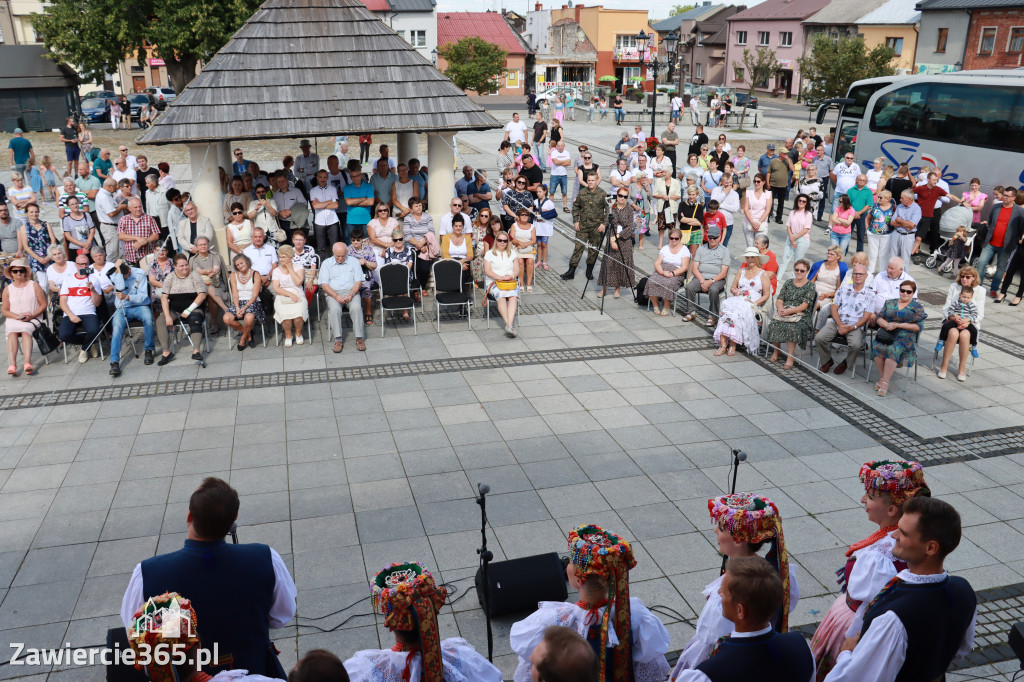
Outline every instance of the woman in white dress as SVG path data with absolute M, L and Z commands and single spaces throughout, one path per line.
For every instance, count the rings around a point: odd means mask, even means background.
M 293 329 L 295 343 L 303 346 L 304 340 L 302 334 L 304 322 L 308 320 L 308 305 L 304 290 L 304 271 L 294 265 L 295 250 L 290 246 L 285 245 L 278 248 L 279 264 L 271 274 L 272 288 L 276 296 L 274 306 L 274 319 L 283 327 L 285 338 L 285 347 L 290 348 L 293 343 Z
M 859 634 L 866 606 L 907 563 L 892 556 L 895 540 L 890 536 L 901 517 L 903 503 L 918 495 L 930 496 L 930 491 L 925 482 L 921 464 L 910 461 L 882 461 L 868 462 L 861 466 L 859 477 L 865 488 L 861 501 L 869 520 L 879 528 L 866 538 L 849 546 L 845 554 L 847 558 L 844 568 L 837 572 L 841 592 L 817 628 L 811 643 L 816 665 L 817 680 L 822 681 L 832 669 L 845 639 Z
M 766 186 L 766 177 L 762 172 L 754 175 L 752 188 L 745 192 L 742 201 L 742 209 L 744 216 L 744 234 L 748 248 L 755 245 L 754 239 L 757 233 L 767 230 L 767 223 L 770 216 L 773 203 L 773 196 Z
M 662 682 L 670 670 L 665 655 L 669 646 L 669 634 L 664 625 L 638 598 L 628 596 L 628 571 L 636 565 L 630 543 L 598 526 L 582 525 L 570 531 L 568 542 L 570 561 L 566 571 L 570 586 L 580 593 L 576 603 L 558 602 L 541 602 L 537 611 L 512 626 L 510 637 L 511 649 L 520 657 L 513 682 L 529 682 L 532 678 L 531 653 L 541 641 L 546 628 L 553 625 L 568 627 L 584 637 L 599 654 L 601 672 L 598 679 L 616 682 Z
M 485 296 L 491 296 L 496 300 L 499 313 L 505 324 L 505 334 L 510 338 L 516 337 L 517 333 L 513 326 L 518 303 L 519 291 L 518 280 L 520 273 L 519 257 L 511 247 L 509 233 L 500 230 L 495 236 L 494 246 L 484 255 Z M 489 304 L 485 298 L 485 304 Z
M 732 173 L 723 173 L 718 186 L 713 189 L 710 196 L 711 200 L 717 201 L 719 205 L 719 210 L 725 218 L 727 227 L 722 244 L 727 247 L 731 238 L 735 221 L 734 214 L 741 210 L 740 197 L 734 186 Z
M 737 271 L 730 291 L 732 296 L 722 303 L 719 320 L 713 338 L 720 346 L 713 355 L 720 356 L 726 353 L 731 356 L 735 355 L 737 345 L 744 344 L 748 353 L 753 354 L 759 350 L 760 336 L 755 310 L 762 311 L 772 292 L 769 272 L 760 267 L 767 258 L 761 255 L 758 249 L 752 246 L 747 248 L 743 255 L 745 266 Z
M 502 682 L 501 671 L 480 654 L 464 639 L 458 637 L 441 640 L 437 620 L 437 611 L 445 604 L 447 589 L 436 585 L 432 575 L 419 564 L 410 562 L 403 564 L 389 564 L 377 574 L 371 584 L 371 599 L 374 612 L 383 614 L 385 626 L 394 634 L 395 644 L 391 649 L 372 649 L 358 651 L 344 663 L 349 680 L 357 682 Z
M 745 492 L 741 492 L 708 500 L 708 506 L 720 553 L 727 557 L 754 556 L 765 543 L 770 543 L 770 548 L 765 558 L 778 570 L 783 582 L 783 603 L 781 609 L 771 624 L 779 632 L 787 632 L 789 614 L 794 610 L 799 599 L 799 589 L 795 567 L 789 563 L 783 535 L 781 517 L 776 504 L 766 497 Z M 733 630 L 735 624 L 724 617 L 719 589 L 723 579 L 720 575 L 703 590 L 706 602 L 697 621 L 695 634 L 680 655 L 670 679 L 676 680 L 683 671 L 695 668 L 708 658 L 720 638 L 729 635 Z

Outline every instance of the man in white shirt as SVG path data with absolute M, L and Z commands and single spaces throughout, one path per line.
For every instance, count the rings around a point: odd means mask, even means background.
M 328 183 L 336 189 L 339 200 L 339 206 L 337 210 L 339 224 L 344 226 L 347 222 L 347 204 L 342 200 L 344 188 L 349 182 L 347 174 L 342 168 L 342 163 L 340 158 L 336 155 L 331 155 L 327 160 Z
M 570 212 L 567 205 L 568 177 L 568 169 L 572 164 L 571 155 L 565 151 L 565 140 L 559 140 L 556 145 L 549 153 L 550 181 L 550 188 L 549 197 L 553 202 L 556 189 L 561 188 L 563 208 L 563 213 Z
M 450 211 L 441 217 L 438 233 L 438 237 L 448 234 L 452 232 L 452 220 L 457 215 L 463 216 L 463 226 L 470 226 L 472 223 L 469 215 L 463 212 L 463 202 L 461 198 L 456 197 L 452 199 L 450 206 Z
M 308 139 L 303 139 L 300 143 L 300 149 L 302 153 L 295 159 L 294 169 L 297 181 L 297 185 L 304 196 L 308 198 L 309 192 L 315 181 L 315 175 L 319 171 L 320 161 L 318 155 L 311 152 L 311 146 Z
M 835 211 L 839 203 L 840 196 L 846 194 L 848 190 L 855 185 L 857 176 L 862 173 L 859 165 L 854 162 L 854 155 L 852 151 L 847 151 L 844 157 L 844 160 L 836 165 L 830 175 L 834 188 L 834 193 L 832 210 Z
M 913 277 L 906 272 L 904 262 L 901 258 L 895 257 L 890 260 L 885 271 L 879 273 L 873 279 L 870 286 L 874 294 L 872 324 L 876 315 L 880 312 L 886 301 L 899 298 L 899 286 L 904 281 L 915 281 Z M 919 297 L 916 290 L 912 298 Z
M 513 113 L 512 120 L 504 127 L 504 140 L 508 141 L 514 144 L 518 143 L 522 143 L 526 141 L 526 124 L 521 121 L 518 113 Z
M 66 343 L 82 346 L 79 358 L 80 363 L 86 363 L 90 354 L 95 358 L 98 354 L 98 350 L 93 343 L 99 333 L 100 326 L 96 308 L 102 301 L 102 283 L 98 275 L 89 271 L 89 256 L 81 252 L 75 259 L 75 272 L 65 275 L 62 281 L 59 296 L 60 307 L 64 314 L 59 327 L 58 338 Z M 80 324 L 84 331 L 75 331 Z
M 634 182 L 636 182 L 641 176 L 645 176 L 653 182 L 654 178 L 654 170 L 649 165 L 649 157 L 645 154 L 639 154 L 637 157 L 637 163 L 636 167 L 630 169 L 632 173 Z
M 633 173 L 628 169 L 626 159 L 619 159 L 616 164 L 616 168 L 612 170 L 609 176 L 609 180 L 612 186 L 616 188 L 624 187 L 628 189 L 633 181 Z
M 703 122 L 700 119 L 700 107 L 699 100 L 696 96 L 692 96 L 689 102 L 689 106 L 691 115 L 691 123 L 694 125 L 699 125 Z
M 334 243 L 340 240 L 340 224 L 338 219 L 337 210 L 339 203 L 338 193 L 335 187 L 328 183 L 328 170 L 319 170 L 315 177 L 316 185 L 310 191 L 310 199 L 314 214 L 314 225 L 316 248 L 322 259 L 326 257 Z
M 896 540 L 891 552 L 894 558 L 906 562 L 907 568 L 899 572 L 855 619 L 850 629 L 855 635 L 847 638 L 842 646 L 834 667 L 825 678 L 825 682 L 893 682 L 898 679 L 942 680 L 950 664 L 966 656 L 973 650 L 977 617 L 977 598 L 969 582 L 958 576 L 949 576 L 944 567 L 944 560 L 961 543 L 961 517 L 949 503 L 937 498 L 918 496 L 906 501 L 896 530 L 890 534 Z
M 99 235 L 105 249 L 108 260 L 113 261 L 118 258 L 120 250 L 117 225 L 122 215 L 127 213 L 128 209 L 126 202 L 119 204 L 115 196 L 117 189 L 117 184 L 114 179 L 108 178 L 96 195 L 96 211 L 99 218 Z
M 681 111 L 683 107 L 683 101 L 678 92 L 670 99 L 670 120 L 679 122 L 681 116 Z
M 641 125 L 636 125 L 634 134 L 631 137 L 631 141 L 633 146 L 640 145 L 645 145 L 646 140 L 647 136 L 643 131 Z
M 136 171 L 127 167 L 125 159 L 119 157 L 115 162 L 115 166 L 114 171 L 110 174 L 119 186 L 121 181 L 126 179 L 131 182 L 131 191 L 132 195 L 139 196 L 139 190 L 137 180 Z
M 168 218 L 169 203 L 166 196 L 167 189 L 159 183 L 159 176 L 149 175 L 145 175 L 146 189 L 146 213 L 158 221 L 158 224 L 162 229 L 160 234 L 164 234 L 169 229 Z M 177 227 L 175 224 L 174 228 L 176 231 Z
M 272 273 L 279 261 L 276 249 L 266 243 L 266 236 L 262 228 L 257 227 L 252 230 L 252 242 L 243 250 L 243 254 L 247 256 L 252 263 L 252 269 L 260 273 L 265 284 L 260 291 L 259 298 L 268 317 L 273 315 L 275 297 L 269 284 Z
M 130 155 L 126 146 L 122 145 L 119 148 L 119 158 L 124 160 L 126 164 L 126 168 L 134 173 L 138 167 L 137 159 L 134 155 Z

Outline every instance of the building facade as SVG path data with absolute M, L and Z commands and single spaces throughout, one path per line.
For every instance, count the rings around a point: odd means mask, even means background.
M 505 64 L 506 73 L 498 79 L 498 95 L 524 95 L 528 92 L 526 80 L 528 69 L 532 63 L 532 50 L 528 43 L 516 32 L 501 12 L 487 11 L 489 12 L 442 12 L 437 15 L 437 42 L 439 46 L 457 42 L 462 38 L 475 36 L 500 47 L 508 53 Z M 446 61 L 438 55 L 437 68 L 443 72 L 447 65 Z
M 578 22 L 571 18 L 560 19 L 552 24 L 550 11 L 543 10 L 538 1 L 534 10 L 526 14 L 523 36 L 535 53 L 535 66 L 534 81 L 527 86 L 539 91 L 549 87 L 564 84 L 575 84 L 594 85 L 596 80 L 597 49 Z
M 607 85 L 613 85 L 618 93 L 630 88 L 641 87 L 648 91 L 653 90 L 653 71 L 647 68 L 647 63 L 658 54 L 658 45 L 649 44 L 643 55 L 638 51 L 635 38 L 642 30 L 647 34 L 657 34 L 648 22 L 648 13 L 647 9 L 631 10 L 607 9 L 600 5 L 587 6 L 577 3 L 571 6 L 567 4 L 551 11 L 552 25 L 563 19 L 572 19 L 581 27 L 596 49 L 596 77 L 598 81 L 605 76 L 614 76 L 617 80 Z
M 916 73 L 916 52 L 921 14 L 915 8 L 916 0 L 887 0 L 880 7 L 861 16 L 857 22 L 859 33 L 863 38 L 867 49 L 871 50 L 880 45 L 887 45 L 895 51 L 893 66 L 899 74 Z
M 726 53 L 726 87 L 747 88 L 747 84 L 743 56 L 744 50 L 756 51 L 759 47 L 773 50 L 782 68 L 777 75 L 755 85 L 757 90 L 787 97 L 794 97 L 799 91 L 799 59 L 804 53 L 804 33 L 802 22 L 825 6 L 829 0 L 767 0 L 761 3 L 729 17 Z
M 728 27 L 728 18 L 746 9 L 745 6 L 726 5 L 717 7 L 714 13 L 695 22 L 689 34 L 681 37 L 681 44 L 685 41 L 685 50 L 680 58 L 681 67 L 693 83 L 698 84 L 723 85 L 727 84 L 726 61 L 729 34 Z
M 437 39 L 436 0 L 361 0 L 361 2 L 383 22 L 391 28 L 411 45 L 425 58 L 433 62 L 436 57 Z
M 962 3 L 934 0 L 924 0 L 915 6 L 921 13 L 920 27 L 915 58 L 917 73 L 938 73 L 962 69 L 968 33 L 971 22 L 971 16 L 963 7 Z
M 965 70 L 1016 68 L 1024 66 L 1024 7 L 998 7 L 971 10 L 971 21 L 966 42 L 963 62 Z
M 968 69 L 1017 68 L 1024 65 L 1024 4 L 1019 0 L 921 0 L 915 7 L 921 13 L 919 38 L 916 53 L 917 73 L 935 73 Z

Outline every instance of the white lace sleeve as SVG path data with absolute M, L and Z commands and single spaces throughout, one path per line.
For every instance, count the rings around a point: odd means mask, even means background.
M 799 584 L 797 577 L 798 567 L 790 562 L 789 566 L 790 580 L 790 602 L 789 609 L 791 614 L 794 611 L 799 600 L 800 595 Z
M 670 641 L 669 633 L 659 618 L 646 607 L 639 598 L 630 598 L 630 611 L 633 657 L 634 663 L 645 663 L 663 658 L 669 647 Z
M 698 619 L 694 636 L 681 654 L 672 675 L 673 680 L 677 679 L 682 672 L 694 668 L 705 660 L 711 652 L 720 637 L 730 634 L 734 628 L 734 624 L 722 615 L 721 600 L 718 590 L 721 583 L 720 577 L 706 587 L 704 591 L 707 600 Z
M 445 682 L 503 682 L 500 670 L 479 653 L 464 638 L 449 638 L 441 642 L 443 665 L 443 676 Z
M 402 675 L 406 654 L 384 650 L 362 650 L 357 652 L 343 664 L 352 682 L 402 682 Z M 413 679 L 419 679 L 416 661 L 409 667 Z
M 857 601 L 869 601 L 874 598 L 883 587 L 897 574 L 891 550 L 894 543 L 893 538 L 886 537 L 856 553 L 856 560 L 851 571 L 849 581 L 847 585 L 847 592 L 851 598 Z

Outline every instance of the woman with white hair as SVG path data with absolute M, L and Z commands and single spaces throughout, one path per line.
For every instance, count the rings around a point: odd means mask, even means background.
M 207 238 L 212 246 L 214 242 L 214 229 L 209 218 L 203 216 L 199 216 L 196 204 L 190 201 L 183 206 L 184 218 L 176 225 L 177 235 L 177 240 L 180 250 L 187 255 L 196 255 L 199 251 L 196 242 L 200 236 Z
M 20 172 L 15 171 L 10 174 L 12 186 L 7 189 L 7 196 L 12 205 L 11 210 L 11 216 L 22 221 L 26 220 L 26 209 L 29 204 L 38 202 L 38 198 L 33 190 L 25 184 L 25 176 Z
M 276 297 L 274 308 L 274 319 L 283 327 L 285 338 L 285 347 L 290 348 L 293 343 L 293 329 L 295 343 L 303 346 L 304 340 L 302 334 L 304 322 L 308 320 L 308 304 L 303 290 L 304 278 L 304 270 L 294 265 L 295 250 L 290 246 L 285 245 L 278 248 L 279 263 L 271 275 L 272 287 Z

